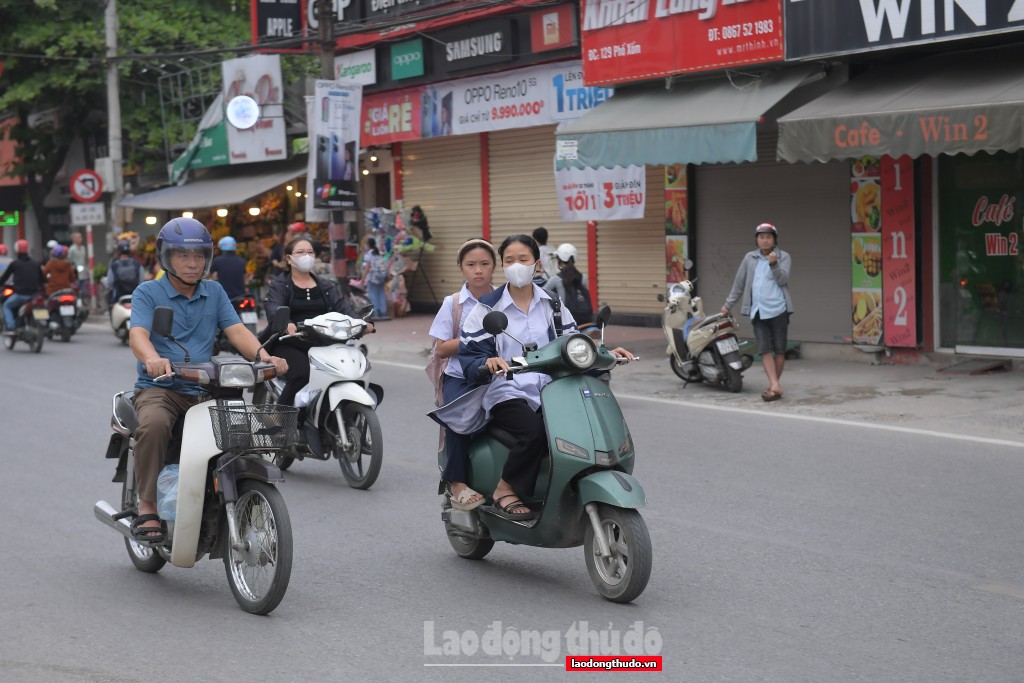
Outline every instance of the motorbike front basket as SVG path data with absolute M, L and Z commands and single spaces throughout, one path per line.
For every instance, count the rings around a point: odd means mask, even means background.
M 223 451 L 269 451 L 283 449 L 295 442 L 298 409 L 278 404 L 265 405 L 225 406 L 209 407 L 216 446 Z

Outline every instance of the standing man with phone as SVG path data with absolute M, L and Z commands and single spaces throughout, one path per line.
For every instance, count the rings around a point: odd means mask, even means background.
M 757 248 L 746 254 L 739 267 L 731 290 L 721 310 L 723 315 L 728 315 L 730 310 L 742 296 L 741 312 L 751 318 L 763 367 L 769 382 L 769 387 L 762 395 L 762 399 L 767 402 L 778 400 L 784 395 L 779 382 L 784 368 L 789 318 L 794 310 L 788 288 L 791 260 L 790 255 L 777 247 L 778 233 L 776 227 L 769 223 L 761 223 L 755 229 Z

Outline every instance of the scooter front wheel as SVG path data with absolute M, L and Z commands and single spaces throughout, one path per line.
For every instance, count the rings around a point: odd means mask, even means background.
M 246 478 L 238 483 L 239 496 L 235 508 L 238 532 L 245 547 L 241 550 L 234 549 L 224 524 L 224 566 L 231 590 L 240 607 L 249 613 L 264 615 L 275 609 L 284 597 L 290 578 L 293 553 L 293 543 L 290 519 L 282 496 L 275 486 Z
M 643 592 L 649 580 L 652 566 L 652 547 L 648 531 L 641 515 L 636 510 L 619 508 L 606 505 L 598 505 L 598 514 L 600 526 L 611 552 L 610 557 L 602 557 L 592 524 L 587 524 L 584 537 L 585 562 L 592 582 L 599 593 L 607 600 L 619 603 L 630 603 Z
M 383 456 L 383 445 L 382 432 L 378 418 L 374 410 L 367 406 L 355 403 L 347 403 L 343 408 L 334 410 L 334 419 L 330 437 L 334 441 L 333 454 L 338 458 L 343 475 L 350 487 L 364 490 L 370 488 L 377 478 L 381 468 Z M 349 448 L 345 448 L 338 437 L 340 430 L 347 430 Z
M 129 556 L 134 566 L 139 570 L 146 573 L 156 573 L 166 564 L 166 560 L 157 550 L 137 543 L 129 537 L 125 537 L 124 541 Z M 133 507 L 137 508 L 137 497 L 134 491 L 128 492 L 127 478 L 122 488 L 122 509 Z
M 690 375 L 685 372 L 680 364 L 677 360 L 675 354 L 670 354 L 669 358 L 672 371 L 681 379 L 687 382 L 694 382 L 702 380 L 698 372 L 696 377 Z

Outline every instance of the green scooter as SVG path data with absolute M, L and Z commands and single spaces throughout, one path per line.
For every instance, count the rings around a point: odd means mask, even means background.
M 469 512 L 452 508 L 449 494 L 444 497 L 442 517 L 450 544 L 461 557 L 479 560 L 488 554 L 496 541 L 540 547 L 565 548 L 583 545 L 587 571 L 598 592 L 610 602 L 629 603 L 645 590 L 652 568 L 652 548 L 648 530 L 637 508 L 646 506 L 646 496 L 638 481 L 633 477 L 634 447 L 625 419 L 607 381 L 594 376 L 594 372 L 606 373 L 620 361 L 604 346 L 603 329 L 611 313 L 606 306 L 596 316 L 602 332 L 599 346 L 585 334 L 575 333 L 559 337 L 539 348 L 532 344 L 523 346 L 523 355 L 515 358 L 508 374 L 540 371 L 553 377 L 540 394 L 550 453 L 543 459 L 534 497 L 523 501 L 540 516 L 527 521 L 513 521 L 497 515 L 493 507 L 485 504 Z M 468 485 L 477 491 L 494 491 L 514 440 L 510 434 L 490 425 L 471 439 Z M 505 314 L 494 310 L 484 317 L 484 330 L 495 336 L 504 333 L 508 323 Z M 443 448 L 437 456 L 442 470 L 447 457 Z

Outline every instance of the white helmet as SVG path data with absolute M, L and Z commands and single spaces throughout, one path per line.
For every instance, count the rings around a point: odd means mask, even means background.
M 571 244 L 567 243 L 563 243 L 556 249 L 555 253 L 559 261 L 566 262 L 575 262 L 577 255 L 577 249 Z
M 46 248 L 51 249 L 51 250 L 58 245 L 57 241 L 53 239 L 50 239 L 46 244 Z

